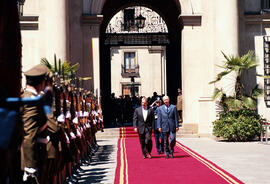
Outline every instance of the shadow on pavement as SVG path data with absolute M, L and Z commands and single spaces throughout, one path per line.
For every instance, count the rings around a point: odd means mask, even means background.
M 80 177 L 81 176 L 78 182 L 78 183 L 82 183 L 86 184 L 91 183 L 100 183 L 105 181 L 105 179 L 104 178 L 108 176 L 108 171 L 110 168 L 111 161 L 110 156 L 114 150 L 114 146 L 112 145 L 103 145 L 105 146 L 100 146 L 98 150 L 92 158 L 92 161 L 90 165 L 83 168 L 84 172 L 80 173 Z

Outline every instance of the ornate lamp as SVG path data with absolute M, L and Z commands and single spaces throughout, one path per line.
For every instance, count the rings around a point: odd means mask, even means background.
M 135 23 L 138 29 L 140 29 L 144 28 L 145 24 L 145 22 L 146 18 L 141 15 L 141 6 L 140 8 L 140 12 L 139 16 L 135 18 Z

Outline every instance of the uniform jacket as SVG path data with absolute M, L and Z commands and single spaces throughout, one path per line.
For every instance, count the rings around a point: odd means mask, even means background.
M 178 95 L 177 98 L 177 109 L 178 111 L 182 110 L 182 95 Z
M 159 129 L 157 127 L 157 123 L 158 111 L 158 107 L 156 106 L 154 106 L 150 109 L 154 112 L 154 116 L 155 122 L 153 128 L 155 130 Z
M 38 138 L 46 138 L 47 134 L 46 130 L 47 130 L 46 126 L 47 120 L 46 116 L 41 105 L 38 106 L 34 105 L 25 105 L 23 109 L 22 115 L 22 119 L 24 124 L 24 135 L 22 149 L 23 147 L 22 154 L 22 168 L 26 167 L 33 168 L 37 168 L 38 166 L 38 161 L 39 159 L 37 142 Z M 25 91 L 22 96 L 23 97 L 27 97 L 36 96 L 33 92 Z
M 157 128 L 162 128 L 162 132 L 176 132 L 176 128 L 179 127 L 178 122 L 178 117 L 177 110 L 175 105 L 170 104 L 167 112 L 167 107 L 164 105 L 160 106 L 158 109 L 158 113 Z
M 155 122 L 154 116 L 154 112 L 150 109 L 148 109 L 148 111 L 146 121 L 144 121 L 142 107 L 143 109 L 142 105 L 141 107 L 136 108 L 134 112 L 133 119 L 133 126 L 138 129 L 138 133 L 141 134 L 145 133 L 146 132 L 151 132 L 154 125 L 154 120 Z
M 50 141 L 48 142 L 47 147 L 48 158 L 54 159 L 57 158 L 59 149 L 59 137 L 58 135 L 60 128 L 56 119 L 54 116 L 53 110 L 55 109 L 55 104 L 53 104 L 51 113 L 48 115 L 47 116 L 48 122 L 47 120 L 48 126 L 48 133 L 50 137 Z

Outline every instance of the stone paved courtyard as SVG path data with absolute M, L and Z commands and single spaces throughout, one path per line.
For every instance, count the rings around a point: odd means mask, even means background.
M 265 184 L 270 183 L 270 174 L 269 170 L 270 156 L 270 142 L 268 144 L 257 142 L 230 143 L 228 142 L 218 142 L 210 138 L 178 138 L 177 140 L 183 144 L 207 159 L 213 162 L 245 183 L 250 184 Z M 105 138 L 97 140 L 100 146 L 98 151 L 93 158 L 93 161 L 90 166 L 86 166 L 82 167 L 85 172 L 81 174 L 82 176 L 78 183 L 114 183 L 115 171 L 117 160 L 117 138 Z

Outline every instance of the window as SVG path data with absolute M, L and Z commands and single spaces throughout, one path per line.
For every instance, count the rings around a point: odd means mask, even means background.
M 262 9 L 270 9 L 270 0 L 261 0 L 261 5 Z
M 128 31 L 135 30 L 135 9 L 124 9 L 124 31 Z
M 135 52 L 125 52 L 124 55 L 124 68 L 126 73 L 130 73 L 135 72 L 136 63 L 135 60 Z
M 127 95 L 131 96 L 132 94 L 132 85 L 130 84 L 122 84 L 122 94 L 123 96 Z M 134 84 L 134 88 L 133 86 L 135 96 L 139 96 L 139 84 Z

